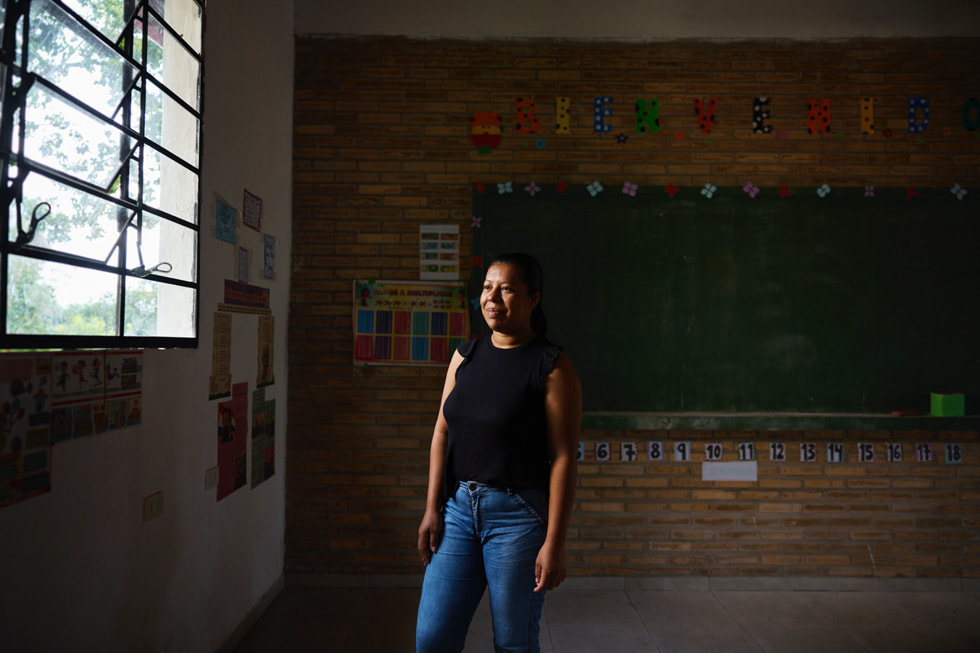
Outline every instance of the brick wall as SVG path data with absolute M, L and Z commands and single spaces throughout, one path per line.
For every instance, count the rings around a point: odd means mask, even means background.
M 288 573 L 419 573 L 415 535 L 424 505 L 428 441 L 435 418 L 444 369 L 352 366 L 352 279 L 418 279 L 418 225 L 459 223 L 468 262 L 471 193 L 474 182 L 589 183 L 596 179 L 652 185 L 781 185 L 963 186 L 980 197 L 980 132 L 964 128 L 980 116 L 962 111 L 968 98 L 980 96 L 980 40 L 797 42 L 773 41 L 634 43 L 301 38 L 297 41 L 294 142 L 294 238 L 291 289 L 286 561 Z M 634 431 L 588 428 L 581 439 L 612 444 L 614 462 L 598 463 L 590 450 L 580 468 L 580 480 L 569 548 L 573 575 L 980 577 L 980 443 L 976 432 Z M 757 443 L 759 482 L 702 482 L 704 442 L 722 442 L 729 461 L 740 441 Z M 618 461 L 620 442 L 691 441 L 694 453 L 691 462 Z M 469 134 L 473 111 L 497 111 L 502 119 L 502 144 L 490 154 L 477 154 Z M 843 462 L 796 463 L 803 443 L 846 443 Z M 636 134 L 633 103 L 641 98 L 660 101 L 660 132 Z M 532 97 L 543 128 L 538 134 L 516 134 L 515 99 Z M 831 100 L 830 133 L 813 136 L 806 130 L 810 98 Z M 931 124 L 923 134 L 908 134 L 908 99 L 914 95 L 930 100 Z M 693 99 L 717 98 L 716 122 L 710 136 L 698 130 Z M 613 97 L 610 134 L 594 132 L 592 107 L 595 96 Z M 768 96 L 771 132 L 759 135 L 752 130 L 752 99 Z M 555 97 L 571 98 L 570 134 L 554 133 Z M 875 134 L 862 136 L 861 98 L 874 96 Z M 913 448 L 923 442 L 934 444 L 936 460 L 914 463 Z M 966 457 L 956 465 L 944 461 L 944 444 L 961 443 Z M 768 441 L 786 444 L 787 462 L 769 462 Z M 874 443 L 876 463 L 859 462 L 855 443 Z M 884 461 L 886 444 L 903 443 L 904 462 Z

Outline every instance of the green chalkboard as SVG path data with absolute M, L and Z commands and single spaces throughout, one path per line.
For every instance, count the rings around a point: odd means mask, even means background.
M 741 188 L 717 188 L 710 198 L 698 188 L 682 188 L 671 198 L 663 189 L 642 187 L 633 196 L 611 187 L 594 196 L 583 186 L 544 188 L 533 196 L 515 185 L 512 192 L 500 193 L 495 183 L 473 194 L 474 250 L 487 262 L 501 251 L 529 251 L 541 259 L 546 277 L 543 303 L 550 323 L 549 336 L 570 355 L 582 379 L 586 411 L 877 413 L 909 408 L 929 411 L 929 392 L 961 392 L 967 394 L 967 411 L 980 389 L 980 310 L 977 305 L 980 274 L 980 211 L 975 197 L 958 198 L 947 189 L 918 189 L 911 198 L 906 189 L 875 189 L 873 198 L 862 188 L 835 189 L 824 195 L 800 187 L 784 198 L 776 188 L 761 189 L 753 198 Z M 477 298 L 483 270 L 475 267 L 471 293 Z M 471 322 L 476 329 L 484 323 L 477 314 Z

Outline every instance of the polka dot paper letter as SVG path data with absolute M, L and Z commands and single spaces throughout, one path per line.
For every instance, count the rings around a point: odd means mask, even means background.
M 713 127 L 717 105 L 717 98 L 710 98 L 705 106 L 699 97 L 694 100 L 695 113 L 698 120 L 700 131 L 705 134 L 711 134 Z
M 807 118 L 808 130 L 810 134 L 828 133 L 831 131 L 830 122 L 830 99 L 810 99 L 808 103 L 808 116 Z
M 487 154 L 491 152 L 499 146 L 501 141 L 501 135 L 500 120 L 497 112 L 479 111 L 475 111 L 474 116 L 471 120 L 471 138 L 474 146 L 480 154 Z
M 770 118 L 768 107 L 770 101 L 768 97 L 756 97 L 753 103 L 753 133 L 770 133 L 772 127 L 764 123 Z
M 594 131 L 599 132 L 607 132 L 611 131 L 611 124 L 605 123 L 604 118 L 612 115 L 612 109 L 606 107 L 607 104 L 613 104 L 613 97 L 606 96 L 602 97 L 596 97 L 594 103 Z
M 871 135 L 875 133 L 874 122 L 874 98 L 872 97 L 862 98 L 860 113 L 861 117 L 861 131 L 863 135 Z
M 560 134 L 566 134 L 570 133 L 570 120 L 569 116 L 570 102 L 570 98 L 566 97 L 556 97 L 556 132 Z
M 540 130 L 540 120 L 535 115 L 535 105 L 531 99 L 517 98 L 516 103 L 516 110 L 518 118 L 518 122 L 516 128 L 516 133 L 526 134 L 535 133 Z
M 909 97 L 908 102 L 908 133 L 913 134 L 920 134 L 926 131 L 929 125 L 931 108 L 928 99 L 921 97 Z M 919 121 L 919 114 L 920 110 L 922 117 Z
M 636 119 L 636 133 L 642 133 L 648 131 L 651 133 L 659 133 L 659 103 L 657 99 L 653 98 L 648 101 L 643 99 L 637 99 L 635 103 Z

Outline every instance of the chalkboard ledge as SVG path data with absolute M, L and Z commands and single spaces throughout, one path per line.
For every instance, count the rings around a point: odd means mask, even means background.
M 777 413 L 669 412 L 586 412 L 583 416 L 583 428 L 590 429 L 674 430 L 718 430 L 779 431 L 819 430 L 830 431 L 980 431 L 980 416 L 951 417 L 917 416 L 897 416 L 880 413 Z

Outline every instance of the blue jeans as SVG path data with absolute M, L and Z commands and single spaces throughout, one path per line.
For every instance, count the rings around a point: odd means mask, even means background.
M 463 650 L 467 631 L 485 588 L 489 588 L 495 648 L 496 652 L 535 653 L 539 651 L 539 623 L 545 592 L 534 593 L 536 558 L 546 536 L 546 518 L 521 494 L 476 483 L 460 483 L 456 494 L 446 503 L 442 539 L 425 572 L 417 622 L 416 653 L 457 653 Z

